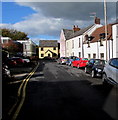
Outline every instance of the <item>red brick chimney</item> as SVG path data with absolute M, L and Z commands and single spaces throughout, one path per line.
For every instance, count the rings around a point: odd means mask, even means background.
M 94 24 L 95 23 L 96 24 L 100 24 L 100 18 L 96 17 L 95 18 Z
M 77 24 L 77 26 L 74 25 L 73 28 L 74 33 L 75 32 L 80 30 L 80 29 Z

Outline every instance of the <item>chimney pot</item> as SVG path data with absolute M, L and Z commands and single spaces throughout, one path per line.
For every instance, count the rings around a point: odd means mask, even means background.
M 95 24 L 100 24 L 100 18 L 96 17 L 95 18 Z

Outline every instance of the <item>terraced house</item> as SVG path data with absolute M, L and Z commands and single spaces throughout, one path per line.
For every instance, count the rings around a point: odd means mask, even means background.
M 39 43 L 39 58 L 41 59 L 45 57 L 58 58 L 59 51 L 58 48 L 58 41 L 56 40 L 40 40 Z
M 118 42 L 117 38 L 118 32 L 118 22 L 116 22 L 112 24 L 108 24 L 107 27 L 107 41 L 106 43 L 105 34 L 105 26 L 101 25 L 100 23 L 100 19 L 96 17 L 95 20 L 94 24 L 82 29 L 76 31 L 72 30 L 63 29 L 61 32 L 60 41 L 60 56 L 68 57 L 69 56 L 74 56 L 88 58 L 96 58 L 100 59 L 109 60 L 109 59 L 114 57 L 118 57 Z M 106 59 L 106 52 L 108 57 Z M 107 53 L 106 51 L 107 49 Z

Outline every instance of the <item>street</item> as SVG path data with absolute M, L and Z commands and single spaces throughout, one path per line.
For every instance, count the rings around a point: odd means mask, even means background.
M 75 120 L 83 120 L 87 119 L 94 120 L 113 120 L 117 119 L 117 115 L 116 111 L 117 111 L 116 103 L 117 91 L 116 87 L 110 86 L 112 85 L 104 86 L 102 83 L 102 79 L 98 78 L 92 78 L 89 74 L 85 74 L 84 69 L 82 69 L 72 68 L 71 66 L 61 65 L 56 62 L 42 61 L 40 61 L 40 63 L 37 69 L 28 81 L 26 89 L 26 94 L 23 106 L 21 108 L 20 112 L 18 113 L 17 120 L 29 120 L 27 119 L 36 120 L 59 120 L 63 119 L 68 120 L 68 119 Z

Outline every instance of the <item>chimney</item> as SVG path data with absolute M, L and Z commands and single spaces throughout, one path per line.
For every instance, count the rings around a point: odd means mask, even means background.
M 100 18 L 96 17 L 95 18 L 94 24 L 95 23 L 96 24 L 100 24 Z
M 77 24 L 77 26 L 74 25 L 73 28 L 74 33 L 75 32 L 80 30 L 80 29 Z

